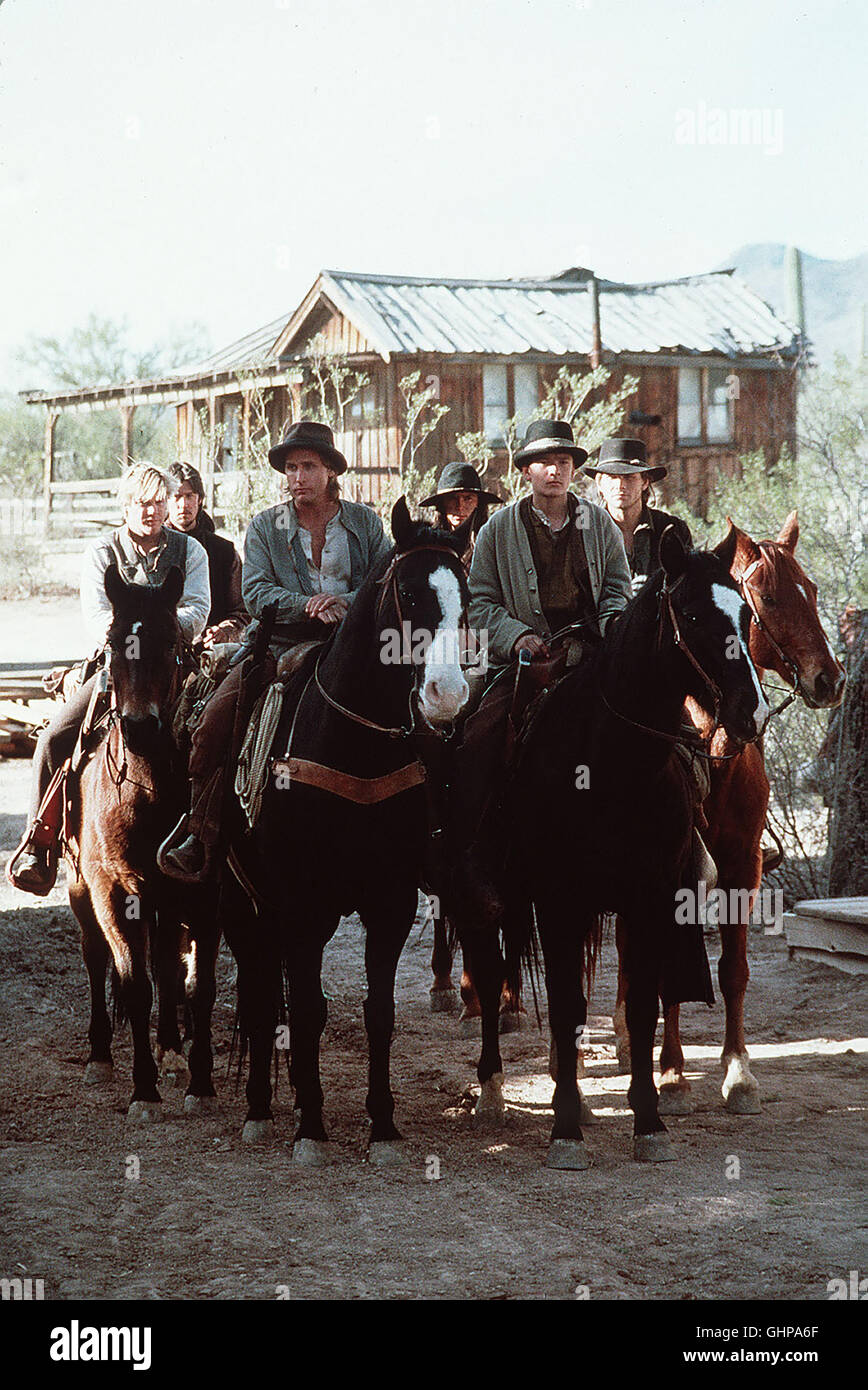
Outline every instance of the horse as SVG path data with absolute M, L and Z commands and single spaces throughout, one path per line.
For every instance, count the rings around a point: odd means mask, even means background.
M 619 911 L 625 920 L 626 1021 L 631 1042 L 632 1072 L 628 1095 L 634 1118 L 633 1153 L 639 1161 L 662 1161 L 673 1157 L 653 1081 L 652 1049 L 661 992 L 665 1003 L 714 997 L 700 927 L 675 924 L 676 893 L 686 888 L 696 903 L 697 883 L 692 870 L 693 780 L 676 748 L 686 696 L 702 699 L 712 690 L 718 720 L 730 738 L 742 745 L 760 736 L 770 711 L 746 647 L 750 614 L 728 572 L 736 545 L 731 537 L 712 553 L 688 552 L 671 529 L 661 538 L 661 568 L 608 628 L 604 643 L 551 691 L 529 725 L 495 817 L 497 830 L 479 837 L 498 851 L 486 854 L 483 878 L 476 846 L 458 853 L 449 908 L 470 961 L 482 1004 L 482 1047 L 477 1073 L 482 1090 L 475 1111 L 480 1122 L 503 1118 L 502 1067 L 498 1043 L 498 1008 L 502 980 L 501 935 L 505 944 L 507 976 L 515 986 L 538 941 L 542 951 L 551 1031 L 557 1057 L 554 1115 L 546 1166 L 578 1170 L 587 1167 L 581 1129 L 581 1097 L 576 1078 L 577 1036 L 587 1017 L 585 988 L 593 974 L 601 913 Z M 458 775 L 457 796 L 472 793 L 473 764 Z
M 390 515 L 395 548 L 374 566 L 330 642 L 313 651 L 288 683 L 258 821 L 253 831 L 232 833 L 221 907 L 221 926 L 238 965 L 239 1026 L 249 1056 L 248 1107 L 241 1138 L 248 1143 L 267 1142 L 274 1134 L 270 1070 L 281 1002 L 281 965 L 288 987 L 290 1071 L 298 1120 L 292 1153 L 295 1161 L 314 1165 L 329 1161 L 318 1055 L 327 1012 L 321 981 L 322 955 L 342 916 L 358 910 L 366 932 L 365 961 L 368 991 L 363 1010 L 369 1046 L 368 1093 L 371 1162 L 387 1162 L 402 1155 L 389 1079 L 396 967 L 418 910 L 418 888 L 425 875 L 430 805 L 418 743 L 436 733 L 448 734 L 469 693 L 459 660 L 459 632 L 469 597 L 460 557 L 467 545 L 469 525 L 448 533 L 412 519 L 402 497 Z
M 744 1035 L 744 1000 L 748 980 L 747 931 L 763 870 L 761 842 L 770 792 L 760 743 L 738 748 L 722 729 L 711 740 L 710 791 L 703 808 L 709 826 L 705 838 L 718 870 L 718 890 L 736 910 L 723 913 L 736 919 L 719 923 L 722 950 L 717 973 L 725 1005 L 725 1033 L 721 1060 L 724 1073 L 721 1091 L 726 1110 L 741 1114 L 758 1113 L 761 1108 L 759 1086 L 751 1071 Z M 800 530 L 795 510 L 786 519 L 776 540 L 755 541 L 729 519 L 725 544 L 734 549 L 729 571 L 751 612 L 749 647 L 751 658 L 761 673 L 775 672 L 793 691 L 781 709 L 797 694 L 811 708 L 831 708 L 841 703 L 845 681 L 843 668 L 832 651 L 817 612 L 817 587 L 794 558 Z M 664 1029 L 660 1061 L 660 1113 L 689 1114 L 692 1107 L 679 1032 L 679 1006 L 674 1003 L 664 1010 Z M 624 986 L 619 955 L 618 995 L 614 1015 L 617 1053 L 623 1070 L 629 1070 L 629 1048 L 624 1011 Z M 707 699 L 687 701 L 692 720 L 704 735 L 710 735 L 712 722 Z
M 69 787 L 65 854 L 71 870 L 69 902 L 80 925 L 83 956 L 90 983 L 91 1007 L 86 1084 L 100 1084 L 112 1080 L 111 1025 L 106 1005 L 106 976 L 109 960 L 113 963 L 116 1000 L 131 1026 L 133 1045 L 133 1092 L 127 1114 L 131 1123 L 147 1123 L 159 1118 L 158 1071 L 149 1040 L 153 991 L 148 969 L 148 947 L 158 987 L 157 1047 L 163 1073 L 186 1074 L 178 1020 L 178 983 L 184 932 L 155 865 L 155 850 L 177 817 L 182 785 L 171 730 L 171 712 L 180 691 L 184 653 L 175 609 L 184 587 L 181 571 L 173 566 L 161 586 L 126 585 L 113 563 L 106 570 L 103 586 L 114 610 L 108 636 L 111 707 L 107 723 L 98 725 L 78 776 Z

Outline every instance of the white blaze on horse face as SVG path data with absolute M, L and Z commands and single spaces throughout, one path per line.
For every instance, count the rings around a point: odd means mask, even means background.
M 757 704 L 753 716 L 754 724 L 758 734 L 762 732 L 769 716 L 770 709 L 765 697 L 754 665 L 741 629 L 740 621 L 744 604 L 737 592 L 719 584 L 712 584 L 712 598 L 717 609 L 727 617 L 733 626 L 741 651 L 749 669 L 757 698 Z
M 460 639 L 459 626 L 462 609 L 462 597 L 458 577 L 452 569 L 442 565 L 429 576 L 429 583 L 440 603 L 441 618 L 427 652 L 420 694 L 420 705 L 425 718 L 433 724 L 447 722 L 455 718 L 468 698 L 469 688 L 460 666 Z

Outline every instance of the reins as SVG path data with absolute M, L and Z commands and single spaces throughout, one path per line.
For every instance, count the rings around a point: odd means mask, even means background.
M 777 715 L 793 703 L 798 695 L 803 695 L 798 668 L 786 655 L 763 621 L 757 608 L 754 596 L 756 590 L 746 582 L 767 558 L 765 551 L 766 542 L 759 542 L 760 557 L 745 570 L 738 583 L 752 616 L 751 621 L 762 633 L 777 658 L 790 674 L 791 688 L 786 698 L 770 712 L 769 718 Z

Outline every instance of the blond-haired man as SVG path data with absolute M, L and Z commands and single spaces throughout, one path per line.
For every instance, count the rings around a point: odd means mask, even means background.
M 207 554 L 198 541 L 184 533 L 166 528 L 169 499 L 177 489 L 177 481 L 155 466 L 145 463 L 132 466 L 121 479 L 118 496 L 124 519 L 123 525 L 107 536 L 97 539 L 84 555 L 80 589 L 82 614 L 91 652 L 102 652 L 112 618 L 112 609 L 103 584 L 107 567 L 114 562 L 126 583 L 160 586 L 173 566 L 181 568 L 185 583 L 177 611 L 181 633 L 191 643 L 203 632 L 211 605 Z M 44 896 L 53 886 L 56 871 L 55 856 L 44 832 L 59 828 L 43 825 L 38 845 L 32 836 L 43 799 L 54 772 L 71 756 L 97 680 L 95 673 L 62 705 L 38 739 L 33 761 L 30 811 L 26 833 L 7 870 L 8 878 L 21 890 Z

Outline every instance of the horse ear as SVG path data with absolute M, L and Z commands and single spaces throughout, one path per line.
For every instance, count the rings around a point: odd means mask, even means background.
M 391 513 L 390 524 L 393 538 L 399 550 L 408 544 L 412 538 L 414 526 L 407 504 L 406 499 L 402 494 L 394 505 Z
M 121 578 L 117 564 L 114 560 L 107 566 L 104 576 L 104 589 L 111 605 L 115 610 L 126 591 L 127 586 Z
M 797 510 L 793 510 L 786 519 L 777 538 L 780 545 L 792 554 L 795 550 L 799 537 L 799 527 Z
M 720 559 L 727 571 L 731 570 L 738 545 L 739 537 L 739 531 L 732 521 L 730 517 L 727 517 L 728 530 L 724 538 L 712 548 L 712 552 Z
M 675 527 L 670 524 L 664 529 L 660 542 L 659 552 L 660 564 L 670 582 L 676 580 L 684 572 L 687 552 L 683 543 Z
M 176 609 L 184 588 L 184 576 L 179 566 L 173 564 L 158 591 L 162 600 L 172 610 Z

